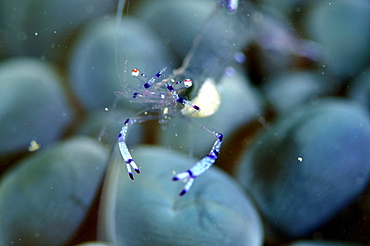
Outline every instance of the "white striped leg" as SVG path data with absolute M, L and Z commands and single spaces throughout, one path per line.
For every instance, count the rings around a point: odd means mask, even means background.
M 194 109 L 191 114 L 195 113 L 200 111 L 200 108 L 196 105 L 191 104 L 190 102 L 183 98 L 179 96 L 177 92 L 171 84 L 166 83 L 166 86 L 169 91 L 173 97 L 175 101 L 185 106 L 184 109 L 187 111 Z
M 207 155 L 202 159 L 196 163 L 193 167 L 188 170 L 184 172 L 179 173 L 173 177 L 173 181 L 183 180 L 187 179 L 187 181 L 183 189 L 178 195 L 182 196 L 188 192 L 191 187 L 193 183 L 195 178 L 202 174 L 211 167 L 218 157 L 223 139 L 223 135 L 222 134 L 210 129 L 206 126 L 202 126 L 202 130 L 203 129 L 212 134 L 216 137 L 216 140 L 211 150 L 208 155 Z
M 118 143 L 120 152 L 126 164 L 127 170 L 129 175 L 132 180 L 134 180 L 134 177 L 132 172 L 132 168 L 134 169 L 136 173 L 140 174 L 140 171 L 138 167 L 134 161 L 129 151 L 126 143 L 126 139 L 128 131 L 129 125 L 135 123 L 137 123 L 138 120 L 135 118 L 130 118 L 125 121 L 125 122 L 122 128 L 118 137 Z

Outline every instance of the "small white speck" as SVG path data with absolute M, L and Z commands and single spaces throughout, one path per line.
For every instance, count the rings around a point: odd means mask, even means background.
M 28 148 L 29 151 L 31 152 L 38 151 L 36 150 L 40 149 L 41 145 L 34 140 L 33 139 L 30 143 L 29 147 Z
M 167 107 L 163 109 L 163 113 L 164 115 L 168 114 L 168 110 L 169 110 Z
M 35 36 L 39 36 L 37 35 L 40 33 L 36 32 L 34 34 Z
M 304 161 L 302 160 L 304 159 L 300 156 L 296 159 L 300 162 Z

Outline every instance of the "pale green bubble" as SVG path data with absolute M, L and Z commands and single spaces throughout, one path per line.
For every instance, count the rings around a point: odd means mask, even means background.
M 71 106 L 67 101 L 65 92 L 62 88 L 61 81 L 56 72 L 49 64 L 32 58 L 24 57 L 20 58 L 14 58 L 0 64 L 0 155 L 4 155 L 9 154 L 28 151 L 31 141 L 35 141 L 40 145 L 44 147 L 59 138 L 73 119 L 73 114 Z
M 348 100 L 331 99 L 297 109 L 277 122 L 268 130 L 255 140 L 252 146 L 242 157 L 237 173 L 237 177 L 241 184 L 251 193 L 263 215 L 272 226 L 292 237 L 299 237 L 312 232 L 335 216 L 364 192 L 370 177 L 370 123 L 368 114 L 363 106 Z
M 141 174 L 135 174 L 135 182 L 129 179 L 121 158 L 117 157 L 111 164 L 118 166 L 115 172 L 118 184 L 111 183 L 110 189 L 106 190 L 103 196 L 107 198 L 112 196 L 111 191 L 117 192 L 115 198 L 104 202 L 110 206 L 115 203 L 115 214 L 111 210 L 100 219 L 110 226 L 101 227 L 103 237 L 120 245 L 252 245 L 261 245 L 263 236 L 262 225 L 258 215 L 251 201 L 231 178 L 215 167 L 213 167 L 201 176 L 197 177 L 193 186 L 187 194 L 182 197 L 177 196 L 185 183 L 171 181 L 175 172 L 184 171 L 196 162 L 184 154 L 162 147 L 140 146 L 132 151 L 133 157 L 141 169 Z M 111 187 L 116 186 L 116 191 Z
M 95 140 L 82 137 L 78 137 L 62 142 L 54 147 L 47 149 L 42 149 L 20 162 L 12 169 L 4 173 L 0 182 L 0 245 L 62 245 L 70 240 L 84 220 L 88 212 L 103 177 L 108 157 L 108 150 Z

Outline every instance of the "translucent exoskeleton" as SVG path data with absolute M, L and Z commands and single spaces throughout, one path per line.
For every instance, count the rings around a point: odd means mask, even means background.
M 193 113 L 199 112 L 201 109 L 196 105 L 194 105 L 179 95 L 177 91 L 182 89 L 191 87 L 192 83 L 191 79 L 185 79 L 181 81 L 176 81 L 172 78 L 162 79 L 163 74 L 166 69 L 164 68 L 156 74 L 148 79 L 146 75 L 137 69 L 132 69 L 132 75 L 140 79 L 143 84 L 140 90 L 122 94 L 124 96 L 130 98 L 130 101 L 134 101 L 141 103 L 149 104 L 151 108 L 147 111 L 158 111 L 159 118 L 162 123 L 174 116 L 181 114 L 181 108 L 193 109 Z M 206 171 L 216 160 L 219 154 L 224 135 L 203 124 L 202 129 L 203 129 L 213 135 L 216 139 L 209 154 L 196 163 L 193 167 L 186 171 L 179 173 L 173 177 L 173 181 L 188 179 L 183 189 L 179 195 L 182 196 L 190 189 L 194 181 L 194 179 Z M 120 152 L 126 164 L 128 173 L 131 179 L 134 180 L 132 169 L 139 175 L 140 171 L 138 167 L 130 153 L 126 143 L 126 138 L 130 125 L 143 122 L 147 120 L 152 119 L 151 115 L 142 116 L 129 118 L 125 121 L 118 137 L 118 143 Z
M 184 62 L 183 66 L 172 74 L 165 76 L 166 68 L 162 69 L 154 75 L 149 77 L 145 73 L 141 73 L 137 68 L 132 69 L 132 76 L 138 79 L 142 84 L 138 89 L 132 89 L 127 87 L 125 92 L 117 92 L 118 95 L 126 98 L 131 102 L 145 104 L 147 108 L 144 115 L 128 118 L 124 123 L 118 137 L 118 146 L 123 159 L 125 162 L 129 177 L 134 181 L 134 176 L 133 171 L 140 175 L 140 170 L 133 158 L 126 143 L 129 128 L 133 124 L 140 123 L 157 117 L 162 124 L 174 117 L 182 117 L 185 121 L 191 121 L 185 117 L 204 117 L 212 114 L 217 110 L 219 103 L 219 96 L 217 92 L 212 106 L 206 105 L 206 110 L 202 111 L 202 106 L 197 105 L 181 96 L 179 92 L 192 86 L 192 80 L 186 77 L 189 67 L 193 69 L 197 61 L 201 63 L 195 54 L 198 46 L 202 44 L 202 40 L 198 40 L 193 46 Z M 201 175 L 212 166 L 217 159 L 220 151 L 223 140 L 223 135 L 219 132 L 206 125 L 199 126 L 207 132 L 215 137 L 215 142 L 207 155 L 197 162 L 189 169 L 174 176 L 172 180 L 175 181 L 182 180 L 186 181 L 183 189 L 178 195 L 182 196 L 187 193 L 193 184 L 195 178 Z M 225 7 L 227 13 L 235 13 L 238 7 L 238 0 L 219 0 L 218 7 Z M 199 89 L 198 97 L 202 90 L 213 90 L 205 88 L 215 88 L 213 79 L 219 79 L 205 76 Z M 225 62 L 225 57 L 216 57 L 220 61 Z M 223 73 L 224 66 L 217 74 L 217 77 Z

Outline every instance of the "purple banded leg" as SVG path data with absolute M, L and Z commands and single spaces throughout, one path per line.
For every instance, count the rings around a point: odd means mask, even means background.
M 143 87 L 146 89 L 147 89 L 157 82 L 157 81 L 166 69 L 166 67 L 165 67 L 153 76 L 147 81 L 146 82 L 139 77 L 137 76 L 139 76 L 140 73 L 138 69 L 134 69 L 132 70 L 132 74 L 134 77 L 138 77 L 138 78 L 139 80 L 144 83 Z M 142 75 L 140 76 L 145 78 L 147 76 L 144 74 L 140 74 Z
M 173 86 L 167 83 L 166 86 L 169 91 L 173 97 L 176 102 L 181 104 L 185 106 L 186 109 L 190 109 L 192 108 L 196 111 L 193 111 L 190 115 L 200 111 L 200 107 L 196 105 L 191 104 L 190 102 L 183 98 L 178 95 L 176 91 L 173 87 Z
M 128 126 L 131 124 L 136 123 L 137 119 L 127 119 L 124 124 L 122 128 L 118 137 L 118 143 L 120 152 L 126 164 L 127 170 L 129 175 L 132 180 L 134 180 L 134 177 L 132 172 L 132 168 L 134 169 L 136 173 L 140 174 L 140 171 L 138 167 L 134 161 L 130 153 L 126 144 L 126 138 L 128 130 Z
M 207 155 L 202 159 L 196 163 L 193 167 L 188 170 L 184 172 L 179 173 L 173 177 L 173 181 L 183 180 L 187 179 L 187 181 L 183 189 L 178 195 L 182 196 L 188 192 L 191 187 L 193 183 L 195 178 L 202 174 L 211 167 L 218 157 L 223 139 L 223 135 L 222 134 L 208 128 L 209 127 L 203 126 L 202 128 L 216 137 L 216 140 L 211 150 L 208 155 Z
M 191 110 L 189 109 L 193 109 L 195 110 L 187 114 L 191 116 L 192 115 L 200 111 L 201 110 L 199 106 L 192 104 L 188 101 L 180 97 L 178 97 L 180 98 L 176 101 L 184 105 L 184 109 Z

